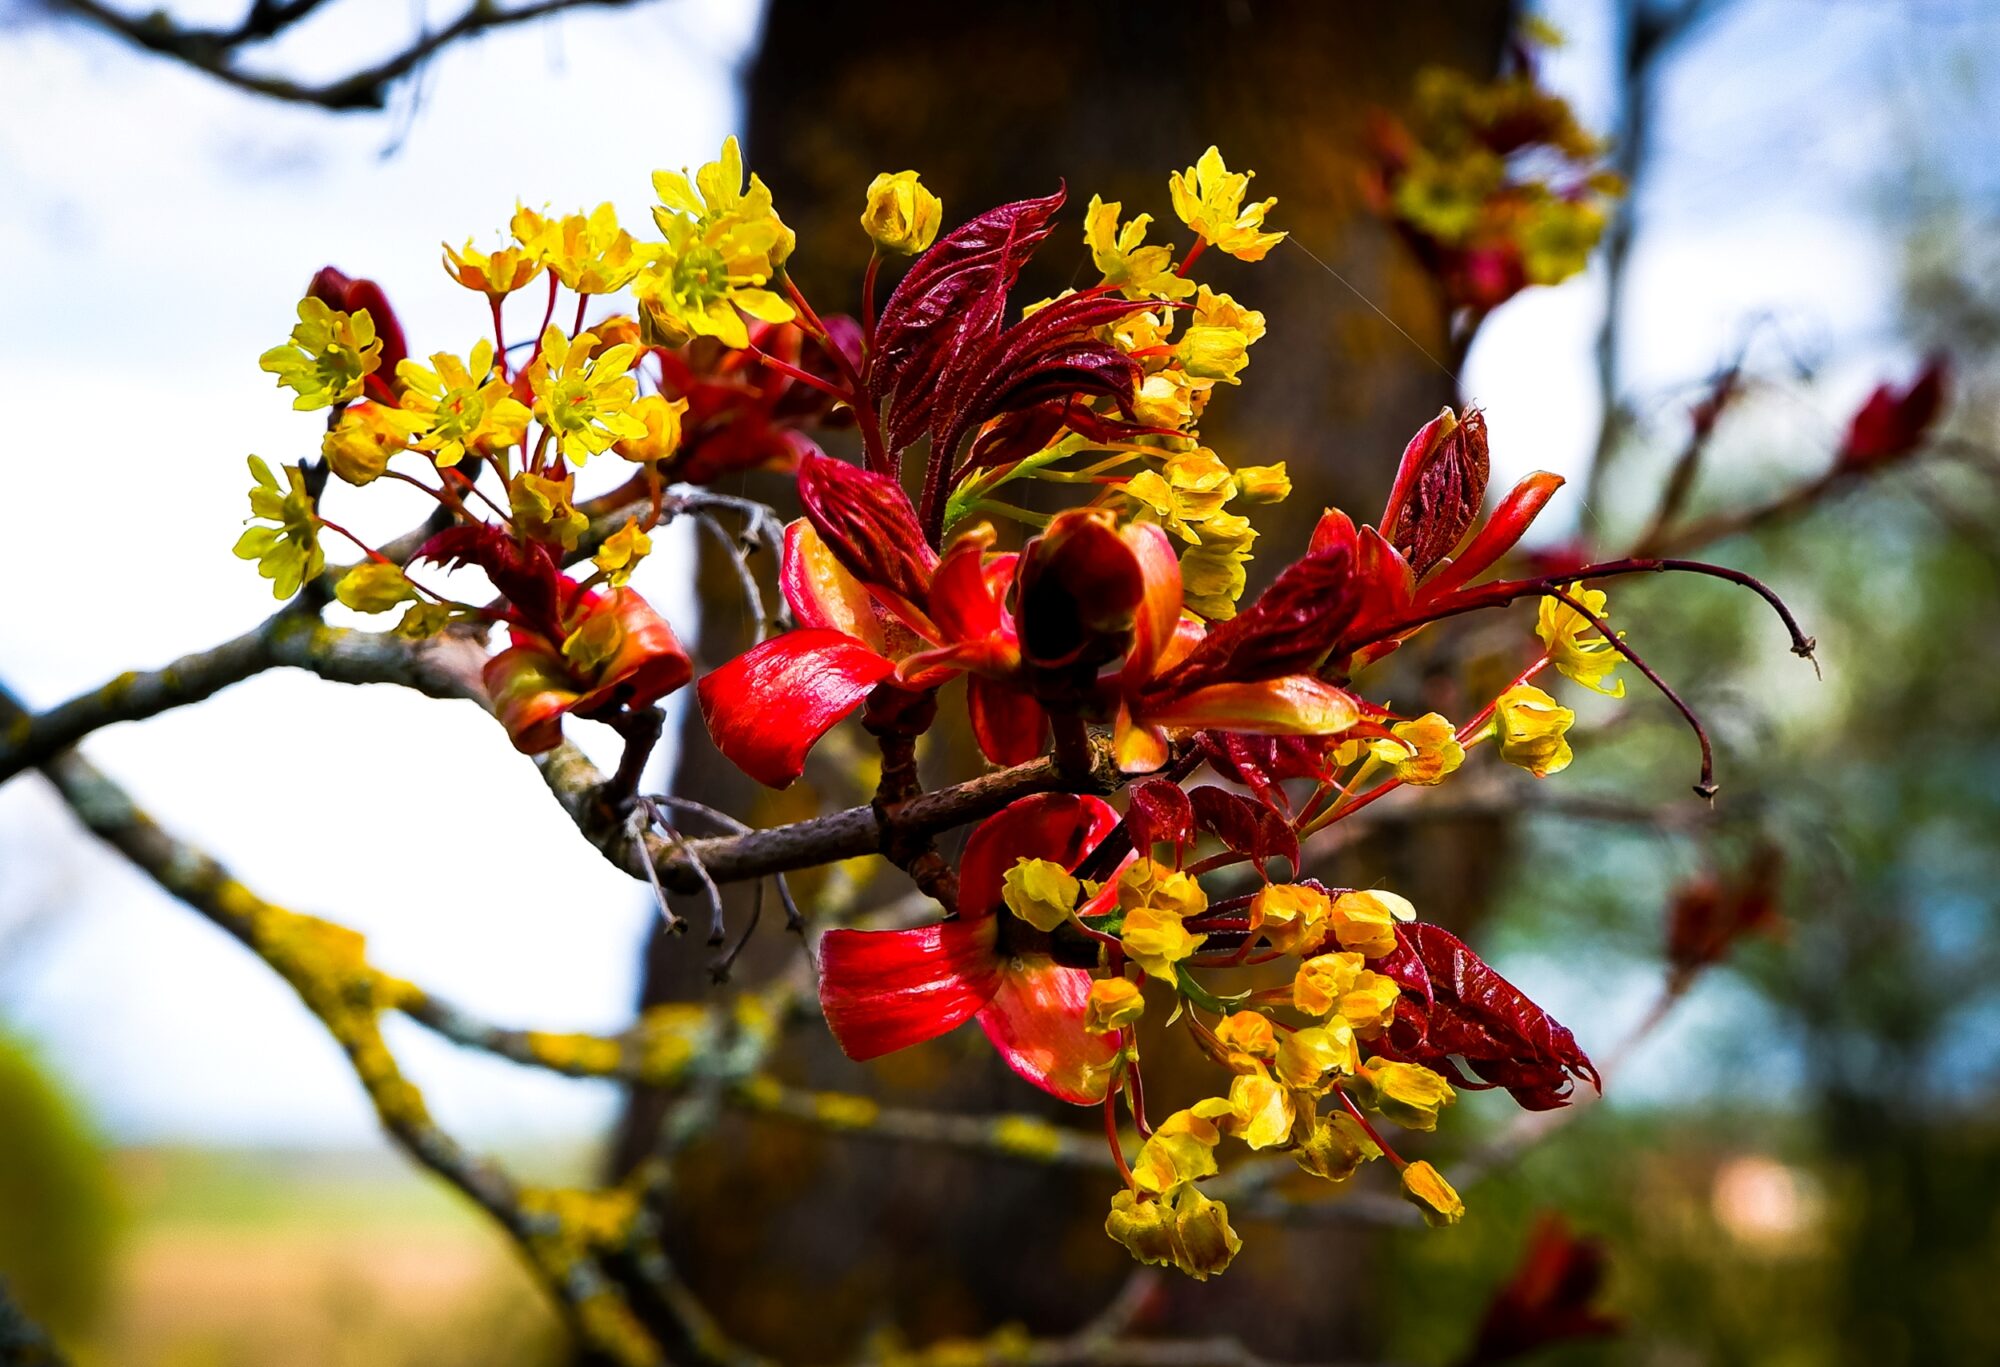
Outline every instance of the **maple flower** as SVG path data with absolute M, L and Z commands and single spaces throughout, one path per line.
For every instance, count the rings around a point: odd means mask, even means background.
M 381 365 L 383 345 L 367 308 L 351 314 L 334 309 L 321 300 L 310 295 L 300 300 L 297 308 L 298 324 L 293 328 L 288 342 L 267 350 L 259 359 L 259 368 L 276 376 L 280 386 L 295 390 L 294 409 L 310 411 L 360 398 L 366 377 Z
M 540 351 L 526 373 L 534 397 L 533 416 L 554 435 L 563 458 L 579 465 L 618 442 L 647 436 L 646 423 L 631 412 L 636 396 L 636 379 L 629 373 L 638 349 L 630 344 L 609 347 L 597 353 L 598 337 L 586 331 L 572 340 L 553 324 L 543 334 Z
M 1456 1101 L 1455 1092 L 1442 1075 L 1422 1065 L 1383 1059 L 1372 1059 L 1356 1072 L 1356 1089 L 1366 1103 L 1405 1128 L 1422 1131 L 1435 1131 L 1439 1109 Z
M 639 528 L 636 518 L 628 518 L 624 526 L 607 538 L 593 558 L 593 562 L 613 588 L 620 587 L 628 582 L 633 571 L 652 549 L 650 537 Z
M 687 399 L 670 399 L 657 393 L 641 396 L 631 407 L 630 414 L 644 425 L 644 436 L 618 439 L 613 448 L 622 458 L 641 463 L 659 462 L 671 458 L 680 448 L 683 437 L 683 419 L 689 407 Z
M 543 260 L 528 246 L 501 247 L 488 254 L 477 251 L 469 238 L 462 249 L 455 249 L 447 242 L 442 245 L 446 272 L 465 288 L 486 294 L 490 299 L 498 300 L 522 288 L 533 280 L 545 266 Z
M 1086 1007 L 1085 1030 L 1095 1034 L 1104 1034 L 1131 1027 L 1142 1018 L 1145 1006 L 1143 994 L 1138 985 L 1121 976 L 1097 979 L 1092 982 Z
M 322 440 L 322 456 L 333 473 L 347 483 L 362 487 L 383 475 L 392 456 L 409 448 L 412 438 L 423 432 L 429 423 L 426 416 L 362 400 L 348 406 Z
M 1330 919 L 1335 937 L 1343 949 L 1360 952 L 1370 957 L 1377 957 L 1394 952 L 1396 945 L 1396 924 L 1414 919 L 1414 909 L 1408 901 L 1396 894 L 1380 890 L 1347 891 L 1332 900 Z
M 645 258 L 632 236 L 618 225 L 615 208 L 607 201 L 587 215 L 575 214 L 552 219 L 524 206 L 517 208 L 511 226 L 515 239 L 566 286 L 582 295 L 612 294 L 629 284 L 645 264 Z
M 1106 202 L 1094 194 L 1084 217 L 1084 239 L 1105 285 L 1115 287 L 1128 299 L 1161 298 L 1179 300 L 1195 293 L 1195 282 L 1175 272 L 1171 245 L 1142 246 L 1152 217 L 1142 213 L 1120 227 L 1121 202 Z
M 937 1037 L 969 1019 L 976 1019 L 1002 1058 L 1023 1078 L 1060 1099 L 1080 1104 L 1103 1101 L 1118 1051 L 1115 1037 L 1088 1029 L 1092 974 L 1051 958 L 1048 937 L 1003 911 L 1005 874 L 1019 858 L 1044 859 L 1072 871 L 1118 822 L 1117 814 L 1099 798 L 1043 793 L 1018 800 L 974 829 L 960 862 L 958 915 L 934 925 L 899 931 L 831 930 L 819 944 L 820 999 L 830 1030 L 848 1056 L 864 1061 Z
M 1048 933 L 1064 923 L 1074 914 L 1082 886 L 1063 865 L 1046 859 L 1024 857 L 1006 872 L 1003 884 L 1003 901 L 1011 912 L 1037 929 Z
M 372 614 L 386 611 L 415 597 L 416 591 L 400 567 L 389 562 L 369 560 L 355 566 L 340 578 L 334 589 L 336 600 L 355 611 Z
M 898 254 L 914 254 L 926 250 L 936 238 L 942 219 L 942 201 L 919 181 L 917 171 L 908 170 L 897 173 L 879 173 L 869 184 L 860 223 L 869 238 L 880 248 Z
M 483 680 L 494 711 L 518 751 L 534 755 L 554 748 L 561 740 L 560 721 L 567 714 L 600 721 L 623 710 L 643 708 L 686 683 L 692 672 L 687 656 L 668 625 L 637 592 L 625 586 L 606 593 L 587 591 L 565 577 L 558 582 L 568 605 L 553 625 L 563 636 L 518 625 L 510 627 L 511 646 L 486 662 Z
M 1416 1161 L 1402 1168 L 1401 1179 L 1404 1197 L 1418 1207 L 1426 1223 L 1435 1228 L 1459 1223 L 1465 1212 L 1463 1201 L 1447 1180 L 1428 1161 Z
M 1258 890 L 1251 900 L 1249 926 L 1252 933 L 1261 933 L 1276 951 L 1293 953 L 1322 939 L 1332 907 L 1326 893 L 1317 887 L 1301 884 L 1268 884 Z
M 465 455 L 486 456 L 523 442 L 531 411 L 514 396 L 511 385 L 493 370 L 493 345 L 483 339 L 474 345 L 467 362 L 450 353 L 433 353 L 429 369 L 410 359 L 398 365 L 398 378 L 403 382 L 402 407 L 424 420 L 428 428 L 412 444 L 429 453 L 439 467 L 454 467 Z
M 1500 757 L 1542 778 L 1558 773 L 1569 765 L 1574 756 L 1565 734 L 1575 720 L 1575 714 L 1544 691 L 1530 684 L 1518 684 L 1500 697 L 1494 707 Z
M 1214 1119 L 1235 1114 L 1234 1106 L 1218 1097 L 1175 1112 L 1157 1125 L 1131 1166 L 1134 1184 L 1140 1192 L 1160 1196 L 1220 1171 L 1213 1152 L 1223 1137 Z
M 676 347 L 697 336 L 712 336 L 734 350 L 750 345 L 744 315 L 769 323 L 787 323 L 796 316 L 792 306 L 765 286 L 776 277 L 795 242 L 795 235 L 776 214 L 768 187 L 753 173 L 745 189 L 740 147 L 733 136 L 725 140 L 719 161 L 705 165 L 690 178 L 685 172 L 655 171 L 652 182 L 662 202 L 653 212 L 665 241 L 655 245 L 635 285 L 648 341 Z
M 1584 686 L 1612 698 L 1624 697 L 1624 681 L 1607 678 L 1622 659 L 1613 645 L 1599 634 L 1582 613 L 1557 598 L 1545 597 L 1540 600 L 1536 630 L 1555 668 L 1563 675 Z M 1606 593 L 1577 584 L 1570 586 L 1567 592 L 1600 620 L 1606 616 Z
M 508 484 L 511 511 L 516 528 L 531 541 L 557 545 L 566 551 L 574 549 L 590 521 L 573 506 L 574 474 L 567 474 L 558 480 L 524 470 L 515 475 Z
M 1217 148 L 1211 145 L 1193 166 L 1170 176 L 1169 189 L 1175 213 L 1208 243 L 1243 261 L 1259 261 L 1287 234 L 1262 231 L 1265 216 L 1276 203 L 1275 197 L 1245 207 L 1243 199 L 1253 172 L 1229 173 Z
M 1208 1198 L 1191 1184 L 1180 1186 L 1172 1196 L 1153 1197 L 1122 1188 L 1115 1196 L 1105 1227 L 1107 1235 L 1123 1246 L 1142 1264 L 1175 1267 L 1200 1281 L 1225 1270 L 1242 1245 L 1229 1223 L 1226 1205 Z
M 1132 864 L 1117 881 L 1117 905 L 1123 913 L 1120 935 L 1126 952 L 1148 975 L 1172 983 L 1179 981 L 1174 965 L 1192 955 L 1207 937 L 1186 930 L 1186 918 L 1200 914 L 1207 906 L 1207 897 L 1195 878 L 1146 858 Z
M 320 523 L 300 466 L 284 466 L 287 484 L 282 489 L 266 462 L 252 454 L 247 461 L 255 482 L 249 494 L 252 520 L 261 519 L 275 525 L 248 527 L 236 542 L 233 553 L 239 557 L 257 561 L 260 575 L 273 581 L 273 595 L 282 601 L 296 594 L 304 581 L 317 576 L 324 567 L 324 555 L 317 536 Z
M 1364 971 L 1365 956 L 1357 952 L 1334 952 L 1320 954 L 1303 960 L 1296 973 L 1293 986 L 1293 1003 L 1300 1012 L 1311 1017 L 1324 1017 L 1333 1012 L 1344 996 L 1352 990 L 1357 979 Z

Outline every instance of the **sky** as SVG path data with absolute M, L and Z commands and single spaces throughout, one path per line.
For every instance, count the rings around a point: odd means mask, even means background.
M 756 42 L 756 4 L 663 2 L 626 11 L 576 13 L 450 50 L 384 115 L 338 116 L 247 97 L 89 30 L 0 9 L 0 186 L 0 390 L 12 399 L 0 473 L 31 482 L 0 547 L 0 677 L 37 707 L 246 630 L 274 607 L 265 582 L 228 553 L 244 512 L 245 454 L 292 461 L 316 448 L 319 417 L 294 413 L 254 362 L 284 335 L 304 279 L 327 261 L 387 283 L 415 350 L 463 349 L 483 328 L 483 304 L 437 269 L 440 239 L 492 241 L 518 200 L 573 209 L 612 199 L 627 222 L 644 222 L 653 168 L 699 164 L 741 120 L 735 77 Z M 554 815 L 538 777 L 476 710 L 278 671 L 159 719 L 94 735 L 86 751 L 169 827 L 214 851 L 267 897 L 362 929 L 380 966 L 497 1020 L 556 1029 L 618 1029 L 628 1018 L 648 904 Z M 1690 42 L 1662 96 L 1660 161 L 1641 201 L 1625 347 L 1632 390 L 1661 401 L 1718 367 L 1751 319 L 1768 315 L 1789 346 L 1841 360 L 1805 425 L 1827 430 L 1884 367 L 1908 364 L 1895 332 L 1897 250 L 1879 168 L 1898 159 L 1910 123 L 1953 92 L 1927 86 L 1926 42 L 1969 40 L 1958 6 L 1742 0 Z M 0 1025 L 33 1041 L 114 1140 L 305 1144 L 370 1143 L 376 1126 L 337 1049 L 269 970 L 84 836 L 37 779 L 0 787 Z M 1533 467 L 1583 474 L 1598 425 L 1590 351 L 1604 292 L 1599 272 L 1521 297 L 1492 319 L 1467 363 L 1466 392 L 1489 410 L 1499 488 Z M 398 1022 L 394 1039 L 446 1125 L 494 1142 L 580 1136 L 604 1124 L 616 1103 L 608 1088 L 548 1077 L 455 1049 Z M 336 2 L 266 60 L 308 80 L 408 32 L 404 6 Z M 1608 105 L 1608 31 L 1596 0 L 1554 0 L 1546 9 L 1573 41 L 1549 60 L 1547 77 L 1601 127 Z M 1612 1022 L 1650 997 L 1612 972 L 1586 984 L 1528 963 L 1519 980 L 1557 1011 Z M 1668 1087 L 1705 1030 L 1737 1009 L 1724 986 L 1692 1008 L 1628 1081 L 1639 1094 Z M 683 558 L 657 553 L 636 582 L 674 621 L 686 623 Z M 350 505 L 363 535 L 398 533 L 423 510 L 375 491 Z M 1989 190 L 1990 167 L 1946 165 L 1943 180 Z M 447 867 L 421 848 L 441 831 L 461 855 Z M 233 19 L 236 5 L 177 6 L 187 18 Z M 1284 168 L 1257 168 L 1284 205 Z M 583 725 L 575 738 L 604 754 L 606 735 Z M 649 91 L 642 118 L 620 94 Z

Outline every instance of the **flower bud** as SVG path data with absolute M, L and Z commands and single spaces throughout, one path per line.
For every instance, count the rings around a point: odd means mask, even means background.
M 1312 1113 L 1304 1113 L 1302 1121 L 1309 1117 L 1310 1130 L 1299 1142 L 1293 1154 L 1295 1161 L 1302 1170 L 1331 1182 L 1340 1182 L 1349 1179 L 1363 1162 L 1381 1156 L 1381 1150 L 1352 1117 L 1340 1111 L 1322 1117 Z
M 865 232 L 882 250 L 902 254 L 924 252 L 936 238 L 941 222 L 941 200 L 920 183 L 916 171 L 904 171 L 895 174 L 879 173 L 868 186 L 865 206 L 860 221 Z
M 1403 1193 L 1406 1199 L 1419 1208 L 1426 1223 L 1434 1227 L 1456 1224 L 1463 1218 L 1465 1207 L 1457 1192 L 1431 1164 L 1425 1161 L 1409 1163 L 1402 1171 Z
M 1356 1074 L 1357 1088 L 1364 1101 L 1387 1118 L 1409 1130 L 1435 1131 L 1440 1109 L 1454 1102 L 1457 1095 L 1442 1075 L 1420 1065 L 1376 1058 Z
M 1239 466 L 1234 473 L 1238 498 L 1248 503 L 1277 503 L 1290 496 L 1292 486 L 1284 462 L 1263 466 Z
M 1145 1006 L 1143 995 L 1138 985 L 1123 977 L 1096 979 L 1092 984 L 1085 1010 L 1084 1025 L 1087 1032 L 1094 1034 L 1105 1034 L 1135 1025 L 1142 1017 Z
M 1574 755 L 1564 735 L 1575 720 L 1575 714 L 1544 691 L 1526 683 L 1511 688 L 1496 704 L 1496 723 L 1499 753 L 1504 761 L 1526 769 L 1540 779 L 1559 772 L 1569 765 Z
M 1227 1208 L 1223 1203 L 1211 1200 L 1190 1184 L 1179 1194 L 1174 1203 L 1174 1231 L 1182 1255 L 1175 1260 L 1180 1270 L 1199 1281 L 1225 1271 L 1241 1247 L 1241 1240 L 1229 1224 Z
M 1414 919 L 1414 909 L 1407 900 L 1395 894 L 1377 890 L 1348 891 L 1333 899 L 1331 911 L 1332 928 L 1343 949 L 1360 952 L 1372 959 L 1395 952 L 1397 945 L 1394 923 Z
M 1316 888 L 1302 884 L 1272 884 L 1261 888 L 1251 901 L 1249 920 L 1252 933 L 1261 933 L 1274 949 L 1282 953 L 1295 953 L 1317 942 L 1323 934 L 1333 905 L 1325 893 Z
M 1049 932 L 1068 921 L 1075 909 L 1081 890 L 1077 879 L 1059 863 L 1045 859 L 1021 858 L 1004 874 L 1002 897 L 1007 907 L 1018 917 L 1038 930 Z
M 1162 1266 L 1175 1264 L 1179 1251 L 1173 1210 L 1165 1199 L 1142 1199 L 1130 1189 L 1122 1189 L 1114 1195 L 1104 1229 L 1108 1236 L 1123 1246 L 1141 1263 Z

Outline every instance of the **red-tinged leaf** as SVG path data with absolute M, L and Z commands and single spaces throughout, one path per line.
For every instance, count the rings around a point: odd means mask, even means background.
M 568 635 L 563 625 L 564 614 L 579 585 L 563 576 L 550 550 L 540 542 L 519 543 L 505 528 L 485 523 L 463 523 L 444 529 L 425 541 L 412 556 L 412 561 L 431 561 L 449 570 L 469 563 L 483 571 L 498 591 L 545 635 L 558 643 Z
M 1150 696 L 1181 695 L 1212 684 L 1253 682 L 1311 672 L 1327 655 L 1360 608 L 1360 588 L 1355 579 L 1353 561 L 1343 547 L 1332 545 L 1287 567 L 1250 607 L 1228 620 L 1213 624 L 1199 646 L 1178 666 L 1148 690 Z
M 1197 828 L 1216 836 L 1227 849 L 1248 857 L 1261 868 L 1273 855 L 1284 855 L 1295 874 L 1300 866 L 1298 836 L 1290 823 L 1259 801 L 1212 785 L 1205 785 L 1192 789 L 1188 795 Z
M 483 667 L 482 682 L 494 715 L 502 724 L 515 748 L 525 754 L 540 754 L 556 747 L 561 741 L 560 720 L 573 706 L 580 695 L 559 654 L 533 633 L 521 633 L 510 647 L 491 657 Z
M 1539 1217 L 1513 1273 L 1489 1303 L 1463 1367 L 1482 1367 L 1514 1360 L 1559 1343 L 1615 1335 L 1623 1331 L 1621 1320 L 1594 1307 L 1604 1287 L 1607 1257 L 1601 1242 L 1575 1236 L 1561 1216 L 1547 1211 Z
M 1327 509 L 1316 524 L 1308 545 L 1308 555 L 1341 549 L 1353 560 L 1358 560 L 1360 546 L 1358 532 L 1351 518 L 1339 509 Z
M 1067 195 L 1062 188 L 1050 197 L 1013 202 L 988 211 L 941 238 L 914 262 L 888 299 L 877 322 L 866 385 L 870 405 L 879 408 L 885 399 L 892 400 L 887 423 L 889 445 L 900 450 L 930 424 L 941 378 L 955 367 L 960 357 L 1000 332 L 1008 294 L 1029 257 L 1051 231 L 1053 218 Z
M 317 272 L 309 283 L 307 294 L 337 310 L 351 314 L 366 309 L 382 346 L 377 374 L 392 391 L 400 392 L 402 386 L 396 375 L 397 364 L 408 356 L 406 337 L 397 316 L 379 285 L 371 279 L 349 277 L 337 268 L 329 265 Z
M 697 687 L 698 703 L 718 750 L 751 777 L 773 788 L 785 788 L 801 775 L 808 752 L 829 729 L 861 704 L 876 685 L 892 673 L 895 664 L 852 637 L 828 630 L 799 629 L 765 641 L 702 679 Z
M 968 679 L 967 701 L 972 729 L 982 752 L 990 762 L 1003 766 L 1023 765 L 1037 758 L 1043 751 L 1049 726 L 1046 712 L 1034 698 L 1017 687 L 976 674 Z
M 1027 543 L 1017 564 L 1016 611 L 1022 655 L 1038 695 L 1048 702 L 1070 701 L 1093 688 L 1099 669 L 1126 654 L 1148 586 L 1142 561 L 1107 509 L 1071 509 L 1057 515 L 1044 533 Z
M 975 827 L 960 862 L 959 901 L 961 916 L 970 919 L 992 915 L 1001 906 L 1004 875 L 1021 858 L 1047 859 L 1071 871 L 1118 824 L 1118 815 L 1108 804 L 1093 796 L 1052 793 L 1021 798 Z
M 1220 775 L 1249 787 L 1258 799 L 1280 813 L 1289 814 L 1290 803 L 1279 784 L 1288 779 L 1308 778 L 1325 782 L 1333 773 L 1328 754 L 1336 742 L 1328 737 L 1258 734 L 1234 731 L 1208 730 L 1199 733 L 1198 743 L 1206 760 Z
M 860 640 L 879 652 L 883 650 L 883 632 L 872 601 L 865 587 L 840 564 L 807 519 L 799 518 L 787 525 L 783 541 L 779 579 L 780 589 L 798 626 L 836 631 Z
M 991 423 L 976 439 L 963 468 L 967 471 L 1007 464 L 1045 449 L 1066 429 L 1099 444 L 1131 441 L 1141 436 L 1177 436 L 1175 429 L 1119 420 L 1096 412 L 1070 396 L 1011 411 Z
M 1399 1020 L 1379 1046 L 1382 1051 L 1443 1071 L 1453 1055 L 1463 1059 L 1468 1070 L 1488 1083 L 1506 1088 L 1525 1109 L 1542 1110 L 1567 1105 L 1574 1078 L 1583 1078 L 1601 1088 L 1599 1075 L 1570 1032 L 1482 960 L 1466 944 L 1437 926 L 1419 922 L 1398 928 L 1399 939 L 1415 952 L 1429 976 L 1432 998 L 1419 1023 L 1406 1021 L 1399 1003 Z M 1407 995 L 1402 1002 L 1416 1005 Z
M 1909 455 L 1921 445 L 1944 405 L 1948 365 L 1942 356 L 1931 358 L 1912 383 L 1900 391 L 1891 383 L 1878 387 L 1853 417 L 1836 462 L 1848 469 L 1865 468 Z
M 1326 736 L 1347 731 L 1359 718 L 1359 701 L 1353 694 L 1313 676 L 1300 674 L 1250 683 L 1220 683 L 1133 708 L 1134 719 L 1147 726 L 1171 728 L 1215 729 L 1256 733 Z
M 1018 1075 L 1051 1095 L 1076 1105 L 1102 1103 L 1114 1072 L 1109 1066 L 1119 1050 L 1116 1035 L 1093 1035 L 1083 1028 L 1092 975 L 1087 970 L 1062 966 L 1040 956 L 1013 961 L 1002 975 L 997 991 L 976 1018 L 996 1050 Z
M 1561 476 L 1546 472 L 1535 472 L 1522 479 L 1507 495 L 1460 555 L 1437 571 L 1425 585 L 1425 598 L 1435 599 L 1463 587 L 1489 569 L 1519 542 L 1539 513 L 1565 481 Z
M 1778 935 L 1785 929 L 1777 898 L 1785 864 L 1781 850 L 1768 846 L 1758 849 L 1737 877 L 1727 880 L 1710 871 L 1694 878 L 1677 888 L 1667 914 L 1666 959 L 1676 975 L 1684 980 L 1727 958 L 1739 940 L 1753 934 Z
M 1480 512 L 1489 474 L 1488 442 L 1483 414 L 1475 408 L 1458 421 L 1448 409 L 1413 436 L 1404 453 L 1380 529 L 1404 557 L 1419 580 L 1455 548 Z
M 578 717 L 600 720 L 620 710 L 646 707 L 687 683 L 692 675 L 692 663 L 667 622 L 659 616 L 636 590 L 623 586 L 600 595 L 588 608 L 586 617 L 611 616 L 619 625 L 618 644 L 610 659 L 598 667 L 590 688 L 571 709 Z
M 1133 848 L 1148 853 L 1155 842 L 1168 841 L 1178 850 L 1184 850 L 1193 843 L 1195 836 L 1195 819 L 1192 804 L 1186 792 L 1178 783 L 1156 778 L 1139 783 L 1130 790 L 1126 826 Z
M 924 620 L 930 580 L 938 558 L 924 537 L 907 495 L 895 480 L 828 457 L 808 457 L 798 468 L 798 486 L 803 508 L 825 545 L 843 567 L 899 614 Z
M 939 389 L 930 423 L 934 453 L 955 453 L 962 438 L 993 418 L 1045 402 L 1101 397 L 1110 398 L 1128 420 L 1142 372 L 1139 364 L 1115 346 L 1094 335 L 1096 330 L 1147 306 L 1147 301 L 1134 301 L 1091 290 L 1047 304 L 983 345 L 967 349 L 938 379 Z
M 895 931 L 830 930 L 818 945 L 820 1004 L 831 1032 L 849 1058 L 865 1061 L 932 1039 L 968 1020 L 988 1004 L 999 989 L 1004 962 L 996 951 L 997 925 L 990 917 L 974 921 L 950 920 L 931 926 Z
M 1398 947 L 1390 954 L 1370 962 L 1369 968 L 1395 980 L 1408 994 L 1421 999 L 1426 1012 L 1434 1003 L 1434 994 L 1429 971 L 1423 959 L 1417 952 L 1406 927 L 1399 923 L 1394 926 Z M 1323 946 L 1322 953 L 1338 945 Z

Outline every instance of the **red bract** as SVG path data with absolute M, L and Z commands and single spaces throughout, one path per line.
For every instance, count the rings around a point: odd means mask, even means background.
M 1399 951 L 1372 965 L 1404 986 L 1393 1026 L 1375 1048 L 1385 1056 L 1421 1064 L 1442 1073 L 1461 1086 L 1476 1087 L 1452 1061 L 1459 1058 L 1485 1085 L 1505 1087 L 1526 1110 L 1546 1110 L 1566 1105 L 1576 1077 L 1602 1090 L 1599 1075 L 1570 1032 L 1489 966 L 1463 942 L 1437 926 L 1418 922 L 1398 926 Z
M 1545 1212 L 1537 1221 L 1511 1279 L 1496 1292 L 1483 1317 L 1474 1343 L 1461 1367 L 1478 1367 L 1508 1361 L 1561 1342 L 1615 1335 L 1624 1328 L 1620 1320 L 1593 1307 L 1605 1279 L 1606 1253 L 1601 1242 L 1576 1236 L 1560 1215 Z
M 313 276 L 305 293 L 334 309 L 351 314 L 366 308 L 382 346 L 380 364 L 375 373 L 390 393 L 399 393 L 402 387 L 396 375 L 397 366 L 408 354 L 406 338 L 396 314 L 379 285 L 374 280 L 353 278 L 329 264 Z
M 1898 459 L 1918 449 L 1943 408 L 1949 367 L 1943 356 L 1932 357 L 1911 384 L 1900 391 L 1890 383 L 1879 386 L 1855 414 L 1836 460 L 1841 467 L 1852 469 L 1866 468 Z
M 560 721 L 564 714 L 603 721 L 622 711 L 648 706 L 686 683 L 691 676 L 691 663 L 667 623 L 633 589 L 620 588 L 604 593 L 576 591 L 564 619 L 571 636 L 553 637 L 517 624 L 510 629 L 512 646 L 488 660 L 482 676 L 495 712 L 518 750 L 533 755 L 554 748 L 561 740 Z M 602 632 L 598 650 L 564 649 L 576 633 Z M 566 589 L 581 589 L 565 578 Z
M 1778 935 L 1785 926 L 1778 907 L 1778 893 L 1783 867 L 1780 851 L 1764 848 L 1752 859 L 1743 874 L 1730 883 L 1714 873 L 1706 873 L 1679 886 L 1667 914 L 1666 957 L 1676 981 L 1683 984 L 1703 969 L 1725 960 L 1741 938 L 1754 934 Z
M 974 1018 L 1011 1068 L 1033 1084 L 1066 1101 L 1085 1105 L 1103 1100 L 1118 1049 L 1117 1036 L 1088 1034 L 1083 1025 L 1092 973 L 1059 964 L 1049 955 L 1047 938 L 1001 912 L 1003 875 L 1020 858 L 1048 859 L 1073 870 L 1117 824 L 1116 812 L 1098 798 L 1045 793 L 1019 800 L 977 827 L 967 842 L 959 876 L 959 915 L 933 926 L 901 931 L 829 930 L 819 944 L 820 1000 L 829 1028 L 845 1052 L 857 1060 L 871 1059 L 939 1036 Z

